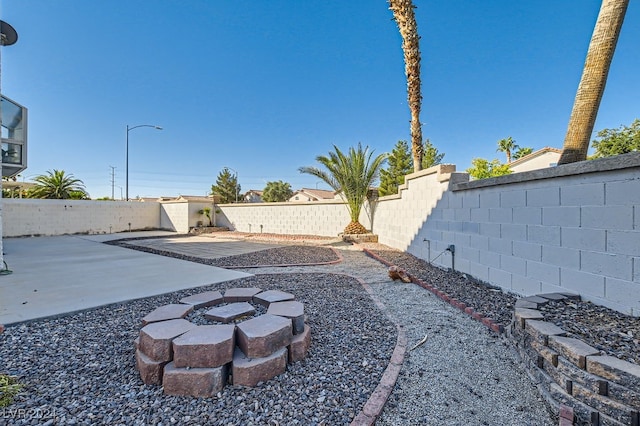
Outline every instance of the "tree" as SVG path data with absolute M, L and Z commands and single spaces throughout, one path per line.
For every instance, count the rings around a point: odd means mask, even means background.
M 513 157 L 516 161 L 517 160 L 523 157 L 532 153 L 533 152 L 533 148 L 529 147 L 518 147 L 515 153 L 514 152 Z
M 508 164 L 502 164 L 499 160 L 495 159 L 490 162 L 488 160 L 481 158 L 474 158 L 472 161 L 472 167 L 467 169 L 466 171 L 475 180 L 506 175 L 510 174 L 512 172 Z
M 629 127 L 625 126 L 621 126 L 617 129 L 603 129 L 597 133 L 598 139 L 593 140 L 592 146 L 595 150 L 594 155 L 590 158 L 599 158 L 618 155 L 636 151 L 640 151 L 640 119 L 635 119 Z
M 506 154 L 507 164 L 511 163 L 512 159 L 512 152 L 518 149 L 519 147 L 515 142 L 511 136 L 505 138 L 498 141 L 498 146 L 497 151 L 503 152 Z
M 422 170 L 440 164 L 446 153 L 439 153 L 438 149 L 434 146 L 432 144 L 429 139 L 425 139 L 423 147 Z
M 240 193 L 241 187 L 238 183 L 236 175 L 231 173 L 229 169 L 225 167 L 218 175 L 215 185 L 212 185 L 211 190 L 211 194 L 220 196 L 220 203 L 224 204 L 227 203 L 235 203 L 238 199 L 238 194 Z
M 421 104 L 422 99 L 421 90 L 420 64 L 421 58 L 419 47 L 419 37 L 412 0 L 388 0 L 391 11 L 397 24 L 403 41 L 402 46 L 404 56 L 405 70 L 407 81 L 408 102 L 411 115 L 411 136 L 414 171 L 420 171 L 422 166 L 423 150 L 422 132 L 420 120 Z
M 278 181 L 272 181 L 267 183 L 263 191 L 263 195 L 262 199 L 266 202 L 284 202 L 290 199 L 293 194 L 290 184 L 280 180 Z
M 46 174 L 37 176 L 33 180 L 35 184 L 28 194 L 29 198 L 52 199 L 87 199 L 89 196 L 85 189 L 84 183 L 80 180 L 75 178 L 72 174 L 65 174 L 65 170 L 58 170 L 54 169 L 53 171 L 47 171 Z
M 387 195 L 396 194 L 400 185 L 404 183 L 404 176 L 412 172 L 414 168 L 412 155 L 407 141 L 402 140 L 397 142 L 391 153 L 387 158 L 388 168 L 380 170 L 380 182 L 379 195 L 383 196 Z M 436 165 L 440 164 L 445 154 L 439 153 L 437 148 L 432 145 L 429 139 L 425 139 L 423 146 L 422 170 Z
M 388 168 L 380 170 L 380 180 L 379 195 L 384 196 L 398 193 L 398 189 L 399 185 L 403 184 L 405 175 L 410 174 L 413 168 L 410 149 L 407 141 L 399 140 L 396 144 L 387 160 Z
M 341 195 L 346 204 L 350 214 L 351 222 L 344 230 L 344 234 L 363 234 L 369 232 L 359 222 L 359 218 L 362 207 L 370 188 L 378 178 L 380 170 L 388 154 L 381 154 L 373 158 L 373 151 L 370 152 L 368 147 L 363 148 L 359 142 L 356 150 L 351 146 L 347 156 L 334 145 L 335 152 L 330 152 L 328 156 L 319 156 L 315 158 L 326 170 L 313 167 L 300 167 L 299 172 L 310 174 L 322 180 Z
M 615 49 L 628 5 L 629 0 L 603 0 L 588 50 L 580 83 L 578 87 L 571 114 L 561 156 L 557 164 L 564 164 L 586 160 L 590 141 Z

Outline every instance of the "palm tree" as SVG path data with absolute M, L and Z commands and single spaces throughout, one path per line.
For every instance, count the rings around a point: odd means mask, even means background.
M 369 232 L 359 222 L 359 218 L 362 207 L 370 188 L 378 178 L 380 169 L 387 157 L 387 154 L 381 154 L 373 158 L 373 151 L 369 152 L 369 147 L 363 148 L 359 142 L 356 150 L 351 146 L 347 156 L 334 145 L 335 152 L 330 152 L 328 156 L 319 156 L 315 159 L 327 169 L 325 171 L 315 167 L 300 167 L 299 172 L 310 174 L 326 182 L 331 188 L 340 193 L 349 211 L 351 222 L 344 230 L 344 234 L 364 234 Z
M 628 5 L 629 0 L 603 0 L 588 50 L 581 80 L 579 84 L 563 146 L 563 151 L 557 164 L 564 164 L 586 160 L 590 141 L 600 103 L 604 90 L 610 66 Z
M 53 199 L 69 199 L 88 198 L 88 194 L 82 181 L 76 178 L 71 174 L 65 174 L 65 171 L 55 169 L 52 171 L 47 171 L 47 174 L 38 176 L 34 179 L 35 185 L 30 192 L 30 198 Z
M 511 163 L 512 157 L 512 152 L 519 148 L 511 136 L 507 137 L 509 138 L 502 139 L 498 141 L 498 146 L 497 151 L 503 152 L 506 154 L 507 164 Z
M 421 57 L 419 47 L 419 37 L 417 28 L 417 24 L 414 11 L 415 7 L 411 0 L 389 0 L 389 4 L 403 40 L 402 47 L 404 55 L 405 67 L 405 72 L 407 79 L 408 102 L 411 114 L 411 131 L 412 149 L 414 172 L 420 171 L 422 168 L 423 146 L 422 141 L 422 131 L 420 121 L 421 103 L 422 99 L 421 90 L 420 67 Z

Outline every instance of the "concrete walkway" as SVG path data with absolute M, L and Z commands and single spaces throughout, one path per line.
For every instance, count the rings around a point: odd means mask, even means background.
M 89 236 L 66 236 L 4 239 L 4 259 L 13 274 L 0 276 L 0 324 L 6 325 L 129 300 L 245 277 L 249 274 L 147 253 L 100 243 L 112 239 L 133 237 L 160 236 L 175 237 L 176 233 L 164 232 L 135 232 L 129 233 Z M 217 249 L 224 255 L 224 242 L 220 242 Z M 250 250 L 250 243 L 243 243 L 243 250 Z M 262 250 L 263 244 L 256 244 L 254 250 Z M 151 240 L 159 243 L 163 240 Z

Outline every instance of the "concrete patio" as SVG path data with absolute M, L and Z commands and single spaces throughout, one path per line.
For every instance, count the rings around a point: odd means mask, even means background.
M 0 324 L 9 325 L 21 322 L 159 294 L 245 277 L 249 274 L 108 245 L 101 242 L 120 238 L 166 236 L 175 237 L 175 232 L 153 231 L 89 236 L 85 235 L 4 239 L 4 259 L 12 273 L 0 277 Z M 263 245 L 234 241 L 216 243 L 217 253 L 227 255 L 267 248 Z

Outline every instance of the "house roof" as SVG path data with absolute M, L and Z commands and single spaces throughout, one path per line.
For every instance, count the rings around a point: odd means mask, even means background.
M 244 194 L 247 195 L 252 193 L 255 194 L 259 196 L 262 196 L 263 194 L 263 190 L 255 190 L 251 189 Z
M 510 167 L 521 164 L 525 163 L 539 156 L 549 152 L 560 154 L 563 153 L 561 149 L 550 147 L 544 147 L 518 159 L 513 161 L 509 165 Z
M 293 196 L 300 193 L 305 194 L 317 199 L 334 199 L 335 195 L 335 192 L 330 190 L 311 189 L 307 188 L 303 188 L 294 192 Z

